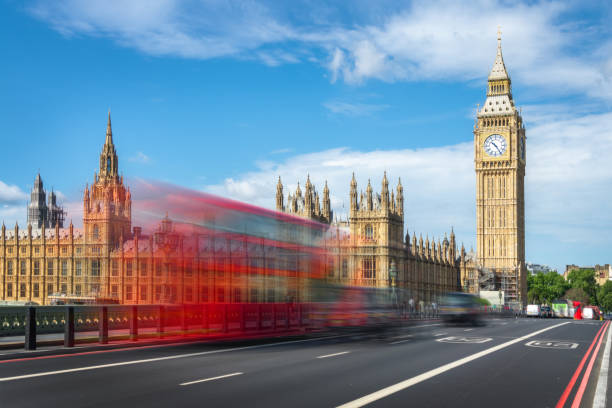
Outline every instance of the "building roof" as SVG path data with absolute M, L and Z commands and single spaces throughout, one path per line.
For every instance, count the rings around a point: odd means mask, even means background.
M 501 43 L 501 31 L 498 30 L 498 36 L 497 40 L 498 40 L 496 57 L 491 71 L 488 77 L 489 80 L 499 80 L 510 79 L 506 69 L 503 58 L 502 54 Z

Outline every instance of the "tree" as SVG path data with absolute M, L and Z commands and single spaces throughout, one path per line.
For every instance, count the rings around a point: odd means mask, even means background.
M 550 304 L 555 300 L 561 298 L 569 287 L 569 284 L 564 280 L 562 276 L 555 272 L 551 272 L 547 273 L 542 273 L 534 275 L 528 275 L 527 281 L 528 285 L 528 302 L 537 304 L 546 303 Z
M 599 303 L 602 310 L 608 313 L 612 311 L 612 293 L 607 293 L 606 295 L 601 298 L 600 297 Z
M 604 310 L 608 312 L 612 312 L 612 281 L 608 280 L 606 283 L 599 288 L 597 296 L 599 306 Z
M 587 302 L 597 302 L 597 293 L 598 287 L 595 276 L 595 270 L 588 268 L 572 270 L 568 276 L 568 281 L 572 288 L 578 288 L 583 290 L 587 294 L 589 298 Z
M 582 289 L 580 288 L 572 287 L 566 291 L 564 297 L 569 300 L 576 301 L 587 304 L 590 303 L 590 298 L 588 294 Z

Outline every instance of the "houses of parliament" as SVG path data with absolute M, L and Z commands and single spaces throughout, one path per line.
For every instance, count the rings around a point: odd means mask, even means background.
M 474 128 L 477 251 L 467 253 L 463 245 L 459 248 L 453 229 L 441 240 L 405 232 L 404 188 L 399 178 L 392 188 L 386 173 L 381 176 L 379 193 L 375 193 L 370 180 L 364 190 L 360 190 L 354 174 L 350 182 L 350 206 L 347 220 L 334 220 L 329 187 L 325 182 L 321 198 L 308 177 L 302 190 L 299 184 L 295 192 L 286 195 L 280 176 L 277 183 L 276 210 L 328 224 L 331 233 L 325 243 L 325 261 L 328 266 L 327 280 L 342 284 L 406 289 L 414 302 L 435 303 L 443 293 L 459 290 L 478 293 L 481 288 L 504 291 L 506 302 L 526 302 L 526 273 L 524 255 L 524 180 L 526 156 L 526 138 L 522 118 L 513 101 L 510 78 L 506 70 L 501 51 L 500 36 L 493 68 L 489 74 L 485 104 L 478 111 Z M 176 236 L 168 215 L 151 234 L 145 235 L 140 227 L 132 226 L 132 195 L 119 172 L 119 158 L 116 151 L 109 112 L 104 142 L 92 183 L 83 189 L 83 229 L 76 229 L 71 223 L 64 228 L 65 212 L 57 205 L 55 194 L 50 192 L 48 203 L 40 174 L 36 177 L 28 210 L 28 222 L 26 228 L 2 226 L 0 238 L 0 300 L 49 304 L 58 297 L 65 296 L 110 300 L 123 304 L 182 303 L 217 301 L 257 301 L 258 294 L 218 293 L 207 280 L 199 280 L 193 272 L 201 267 L 182 260 L 182 244 L 171 248 L 163 243 L 184 239 Z M 167 284 L 169 276 L 177 274 L 177 264 L 185 284 L 178 287 Z

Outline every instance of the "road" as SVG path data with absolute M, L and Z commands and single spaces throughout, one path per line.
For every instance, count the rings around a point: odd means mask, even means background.
M 0 399 L 3 407 L 103 407 L 242 406 L 265 407 L 354 407 L 366 405 L 374 407 L 555 407 L 583 359 L 584 363 L 568 393 L 566 406 L 570 407 L 577 393 L 582 393 L 582 406 L 592 406 L 607 335 L 605 322 L 534 319 L 501 319 L 491 321 L 485 326 L 445 326 L 438 322 L 421 323 L 385 339 L 349 336 L 316 338 L 308 337 L 217 343 L 196 343 L 78 353 L 73 355 L 46 356 L 33 352 L 18 360 L 0 360 Z M 579 391 L 586 372 L 590 372 L 589 381 L 584 381 L 583 391 Z M 591 364 L 590 350 L 598 352 Z M 15 357 L 0 354 L 0 359 Z M 602 341 L 594 341 L 600 332 Z

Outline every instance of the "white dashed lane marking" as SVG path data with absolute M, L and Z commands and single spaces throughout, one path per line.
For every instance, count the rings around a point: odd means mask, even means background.
M 244 374 L 241 372 L 235 372 L 237 373 L 233 373 L 219 376 L 202 379 L 188 382 L 185 382 L 178 385 L 182 386 L 185 386 L 194 384 L 199 383 L 212 381 L 225 378 L 241 375 Z
M 350 353 L 350 351 L 344 351 L 342 352 L 334 353 L 326 355 L 324 355 L 316 357 L 317 359 L 321 359 L 331 357 L 342 355 Z

